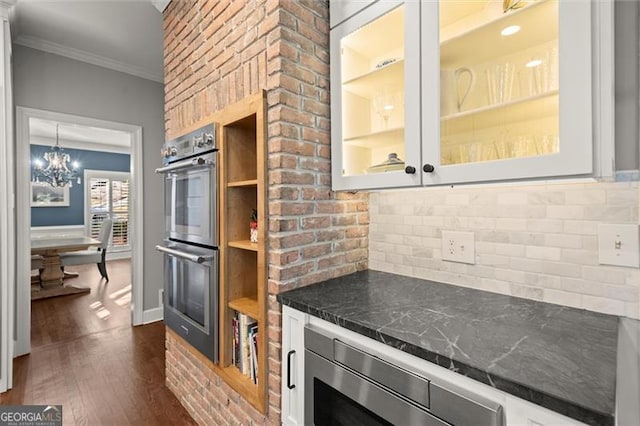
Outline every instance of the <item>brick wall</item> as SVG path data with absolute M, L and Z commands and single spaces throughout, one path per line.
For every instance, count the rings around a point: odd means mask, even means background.
M 403 191 L 390 191 L 371 194 L 370 254 L 369 261 L 372 269 L 439 281 L 601 312 L 640 318 L 640 268 L 598 265 L 598 223 L 624 223 L 639 224 L 639 186 L 636 182 L 619 182 L 551 183 L 473 187 L 448 187 Z M 474 231 L 475 235 L 476 263 L 472 265 L 441 261 L 441 235 L 442 230 Z
M 165 119 L 167 138 L 173 137 L 210 114 L 263 89 L 267 89 L 268 119 L 268 197 L 269 225 L 268 278 L 269 396 L 267 416 L 263 416 L 251 407 L 208 368 L 206 362 L 191 353 L 181 340 L 167 333 L 167 384 L 200 424 L 280 424 L 280 379 L 281 309 L 274 297 L 278 292 L 367 268 L 368 198 L 366 194 L 336 194 L 330 191 L 329 47 L 328 2 L 312 0 L 235 0 L 231 1 L 173 0 L 164 13 L 165 47 Z

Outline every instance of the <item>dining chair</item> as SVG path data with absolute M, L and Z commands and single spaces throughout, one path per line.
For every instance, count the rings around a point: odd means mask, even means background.
M 63 270 L 65 266 L 79 265 L 95 263 L 96 264 L 101 275 L 108 283 L 109 279 L 106 268 L 106 256 L 109 239 L 112 227 L 112 219 L 105 219 L 101 224 L 99 240 L 102 242 L 96 251 L 95 247 L 85 250 L 60 254 L 61 263 Z
M 43 260 L 42 256 L 38 255 L 31 255 L 31 271 L 38 270 L 38 275 L 32 275 L 31 278 L 31 283 L 34 284 L 39 284 L 41 280 L 40 277 L 42 273 L 44 267 L 43 266 Z

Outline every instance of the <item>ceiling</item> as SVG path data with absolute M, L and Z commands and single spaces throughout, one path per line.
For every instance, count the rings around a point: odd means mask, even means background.
M 58 138 L 60 145 L 64 148 L 72 148 L 104 151 L 107 152 L 130 152 L 131 140 L 129 133 L 107 129 L 87 126 L 69 123 L 62 123 L 50 120 L 34 118 L 30 118 L 29 123 L 29 138 L 30 144 L 45 145 L 53 145 L 56 141 L 56 125 L 58 125 Z
M 15 43 L 109 68 L 159 82 L 163 82 L 163 38 L 162 17 L 156 0 L 128 0 L 18 0 L 11 15 L 12 38 Z

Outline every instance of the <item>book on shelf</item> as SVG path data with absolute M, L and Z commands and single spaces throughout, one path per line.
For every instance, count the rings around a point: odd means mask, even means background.
M 244 375 L 249 376 L 255 383 L 252 353 L 252 346 L 251 341 L 253 338 L 253 334 L 257 334 L 257 321 L 251 317 L 245 314 L 236 311 L 232 320 L 233 331 L 232 352 L 232 361 Z

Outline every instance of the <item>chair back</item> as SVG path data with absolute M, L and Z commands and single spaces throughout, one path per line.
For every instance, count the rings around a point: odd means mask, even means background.
M 112 220 L 108 218 L 106 218 L 101 222 L 100 236 L 99 238 L 101 242 L 100 247 L 103 251 L 104 250 L 108 247 L 108 243 L 111 232 L 112 226 Z

